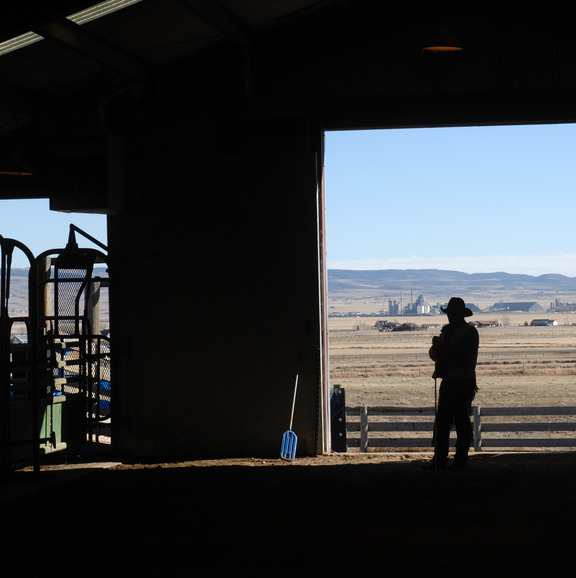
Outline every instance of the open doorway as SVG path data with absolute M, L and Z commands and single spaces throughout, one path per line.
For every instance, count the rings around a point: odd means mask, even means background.
M 28 199 L 24 200 L 0 200 L 0 235 L 5 238 L 16 240 L 28 249 L 34 258 L 47 251 L 64 249 L 68 242 L 71 226 L 85 234 L 78 234 L 78 242 L 81 247 L 100 249 L 107 244 L 107 218 L 105 214 L 91 213 L 69 213 L 50 210 L 48 199 Z M 19 313 L 27 313 L 25 300 L 27 287 L 19 282 L 23 275 L 21 270 L 25 270 L 30 266 L 28 258 L 23 251 L 15 250 L 11 257 L 11 266 L 16 272 L 13 289 L 11 297 Z M 103 287 L 101 295 L 99 324 L 103 331 L 109 330 L 109 303 L 107 287 Z M 101 265 L 97 273 L 106 277 L 105 268 Z
M 67 243 L 69 225 L 72 223 L 101 242 L 107 245 L 107 218 L 105 214 L 79 213 L 68 213 L 49 210 L 49 199 L 27 199 L 25 200 L 1 200 L 0 205 L 0 235 L 10 238 L 18 239 L 28 247 L 35 256 L 48 249 L 63 247 Z M 27 267 L 25 260 L 15 255 L 18 260 L 13 264 L 17 267 Z
M 110 440 L 111 394 L 107 247 L 103 242 L 71 223 L 66 226 L 36 203 L 23 213 L 21 204 L 4 201 L 6 207 L 0 232 L 1 277 L 0 292 L 0 349 L 2 356 L 0 378 L 3 402 L 1 414 L 2 428 L 0 470 L 5 471 L 29 461 L 38 469 L 40 455 L 78 446 L 90 441 L 101 441 L 101 432 Z M 34 251 L 20 239 L 25 239 L 35 247 Z
M 326 132 L 326 216 L 330 387 L 343 386 L 347 406 L 385 406 L 428 407 L 434 404 L 433 364 L 428 357 L 430 341 L 446 320 L 439 307 L 456 294 L 475 307 L 473 321 L 480 323 L 479 392 L 476 402 L 485 406 L 576 406 L 576 246 L 571 219 L 576 203 L 572 190 L 576 175 L 571 156 L 576 140 L 575 124 L 552 125 L 443 128 Z

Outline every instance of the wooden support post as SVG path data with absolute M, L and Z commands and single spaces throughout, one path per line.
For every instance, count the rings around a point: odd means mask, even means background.
M 478 452 L 482 451 L 482 438 L 481 411 L 480 406 L 475 405 L 473 408 L 473 429 L 474 447 L 474 451 Z
M 360 412 L 360 446 L 361 452 L 367 453 L 368 443 L 368 410 L 367 406 L 362 406 Z

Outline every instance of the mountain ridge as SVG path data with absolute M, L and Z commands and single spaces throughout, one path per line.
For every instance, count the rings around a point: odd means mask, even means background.
M 366 294 L 388 292 L 411 291 L 419 293 L 444 293 L 448 290 L 452 293 L 460 292 L 465 293 L 511 292 L 576 293 L 576 278 L 552 273 L 537 275 L 519 274 L 502 272 L 480 273 L 466 273 L 452 270 L 432 269 L 390 269 L 368 270 L 327 269 L 328 294 L 335 296 L 360 292 Z

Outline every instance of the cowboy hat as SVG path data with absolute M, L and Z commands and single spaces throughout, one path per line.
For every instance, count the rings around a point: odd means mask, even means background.
M 441 309 L 444 313 L 451 314 L 459 314 L 465 317 L 473 316 L 473 312 L 465 306 L 465 302 L 461 298 L 457 297 L 452 297 L 449 301 L 447 307 Z

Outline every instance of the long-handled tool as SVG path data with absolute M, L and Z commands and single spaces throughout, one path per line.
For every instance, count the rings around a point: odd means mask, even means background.
M 281 458 L 287 461 L 291 461 L 295 459 L 297 444 L 297 437 L 294 431 L 292 431 L 292 427 L 298 382 L 298 376 L 299 372 L 297 370 L 294 391 L 292 409 L 289 429 L 283 433 L 280 455 Z
M 435 375 L 434 378 L 434 413 L 433 438 L 434 458 L 433 456 L 434 462 L 434 469 L 436 473 L 438 467 L 437 462 L 438 455 L 437 452 L 437 410 L 438 406 L 437 399 L 438 395 L 437 391 L 437 379 Z

